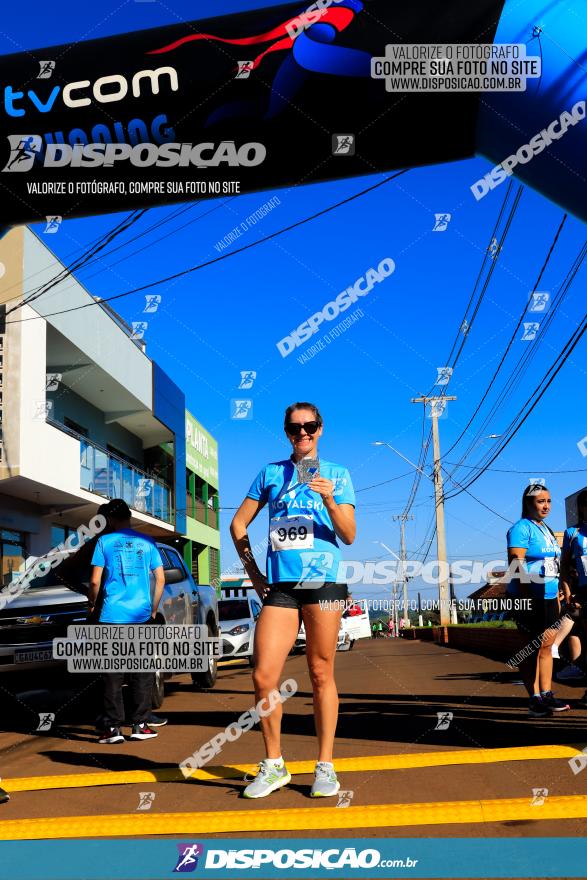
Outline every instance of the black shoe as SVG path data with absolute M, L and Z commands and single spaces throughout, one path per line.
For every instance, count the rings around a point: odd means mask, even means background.
M 552 709 L 545 703 L 541 697 L 537 696 L 532 696 L 529 701 L 528 716 L 531 717 L 549 717 L 552 713 Z
M 168 719 L 166 718 L 160 717 L 154 714 L 150 714 L 147 718 L 146 722 L 149 727 L 153 728 L 162 727 L 168 724 Z
M 149 727 L 147 723 L 143 723 L 139 724 L 133 724 L 132 731 L 130 738 L 132 740 L 144 740 L 154 738 L 159 735 Z
M 124 742 L 124 737 L 118 727 L 109 727 L 100 732 L 98 740 L 99 744 L 112 744 Z
M 542 701 L 551 711 L 556 712 L 565 711 L 570 709 L 570 705 L 564 701 L 556 698 L 555 697 L 552 691 L 548 691 L 541 694 Z
M 6 802 L 10 799 L 8 793 L 4 790 L 0 788 L 0 804 Z

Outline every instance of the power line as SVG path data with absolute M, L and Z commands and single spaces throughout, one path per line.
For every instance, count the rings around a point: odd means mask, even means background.
M 64 267 L 57 275 L 37 288 L 22 300 L 6 311 L 7 316 L 23 306 L 35 301 L 65 279 L 75 271 L 79 271 L 88 261 L 117 237 L 133 225 L 145 214 L 147 209 L 142 209 L 131 214 L 98 240 L 98 243 L 94 245 L 68 267 Z
M 469 445 L 454 468 L 452 474 L 460 467 L 469 454 L 473 452 L 479 443 L 481 438 L 498 411 L 511 397 L 514 391 L 521 382 L 556 316 L 587 254 L 587 241 L 581 248 L 559 289 L 545 320 L 540 323 L 540 330 L 530 346 L 526 346 L 523 353 L 511 370 L 500 392 Z
M 487 397 L 498 375 L 515 339 L 520 326 L 527 311 L 531 299 L 531 295 L 526 303 L 515 328 L 505 350 L 495 371 L 482 397 L 466 425 L 459 436 L 446 453 L 448 455 L 458 444 L 469 428 Z M 545 271 L 567 218 L 567 214 L 565 213 L 552 242 L 537 279 L 532 292 L 536 291 Z
M 494 453 L 486 464 L 480 468 L 478 473 L 472 476 L 466 486 L 446 497 L 453 498 L 477 481 L 509 444 L 538 404 L 568 359 L 587 329 L 587 314 L 582 323 L 573 333 L 562 350 L 522 408 L 520 412 L 512 421 L 505 432 L 506 439 L 499 444 L 498 450 Z M 526 412 L 522 415 L 524 408 L 526 408 Z M 532 398 L 536 398 L 531 404 Z
M 143 291 L 188 275 L 196 271 L 210 266 L 248 250 L 258 245 L 263 244 L 281 235 L 316 219 L 368 193 L 408 172 L 411 169 L 404 169 L 363 190 L 307 217 L 268 235 L 263 238 L 250 243 L 225 254 L 158 280 L 140 286 L 125 292 L 101 299 L 100 303 L 109 302 Z M 96 302 L 90 302 L 82 305 L 41 316 L 37 316 L 5 322 L 8 323 L 16 323 L 50 317 L 84 309 L 99 304 Z M 22 303 L 16 305 L 11 311 L 20 307 Z

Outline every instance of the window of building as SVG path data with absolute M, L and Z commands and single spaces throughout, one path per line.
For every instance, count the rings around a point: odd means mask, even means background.
M 51 529 L 51 547 L 54 548 L 65 541 L 75 530 L 67 526 L 58 525 L 52 524 Z
M 69 429 L 80 435 L 85 437 L 89 437 L 89 433 L 87 428 L 81 425 L 72 419 L 68 417 L 64 417 L 63 422 L 64 426 Z
M 209 555 L 210 581 L 212 583 L 218 583 L 219 579 L 220 572 L 219 555 L 219 551 L 215 548 L 209 548 Z
M 27 555 L 25 541 L 25 537 L 23 533 L 10 530 L 0 530 L 0 560 L 2 583 L 3 586 L 12 582 L 14 573 L 23 570 L 25 560 Z

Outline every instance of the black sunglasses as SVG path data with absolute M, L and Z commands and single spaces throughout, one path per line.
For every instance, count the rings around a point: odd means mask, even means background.
M 314 435 L 321 426 L 317 421 L 311 421 L 306 423 L 294 423 L 290 422 L 286 423 L 285 428 L 287 433 L 293 436 L 299 436 L 303 427 L 308 435 Z

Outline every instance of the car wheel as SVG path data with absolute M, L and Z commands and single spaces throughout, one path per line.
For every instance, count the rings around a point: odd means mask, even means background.
M 154 681 L 152 689 L 152 696 L 151 700 L 152 708 L 156 709 L 160 708 L 163 703 L 165 694 L 165 677 L 163 672 L 159 670 L 154 673 Z
M 192 673 L 192 679 L 194 686 L 198 689 L 206 690 L 213 688 L 217 680 L 218 666 L 216 658 L 211 655 L 208 659 L 208 668 L 205 672 L 197 673 Z M 212 639 L 216 635 L 208 624 L 208 637 Z

